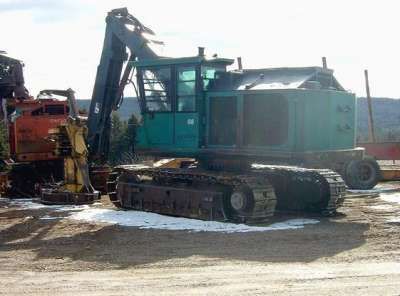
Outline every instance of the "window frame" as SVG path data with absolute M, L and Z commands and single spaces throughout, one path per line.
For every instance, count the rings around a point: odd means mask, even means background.
M 162 65 L 160 66 L 153 66 L 140 68 L 137 73 L 139 80 L 140 93 L 141 99 L 140 97 L 142 107 L 144 107 L 144 113 L 150 113 L 148 114 L 159 113 L 170 113 L 174 112 L 175 105 L 174 84 L 174 73 L 172 65 Z M 157 70 L 161 70 L 165 69 L 169 70 L 170 82 L 170 98 L 169 103 L 170 107 L 169 110 L 149 110 L 147 106 L 147 102 L 155 102 L 154 100 L 148 101 L 146 94 L 145 85 L 148 84 L 144 82 L 144 72 L 147 71 Z M 168 100 L 168 91 L 166 91 L 166 97 Z
M 184 64 L 180 65 L 175 65 L 175 76 L 176 80 L 175 83 L 176 87 L 175 102 L 175 112 L 178 113 L 196 113 L 198 108 L 197 107 L 197 102 L 199 83 L 198 84 L 199 78 L 199 66 L 196 64 Z M 194 94 L 192 95 L 179 95 L 179 83 L 181 82 L 194 82 Z M 193 109 L 189 111 L 187 110 L 179 110 L 179 98 L 187 98 L 191 96 L 194 100 L 194 104 Z M 180 68 L 193 68 L 193 69 L 195 73 L 194 80 L 180 80 L 179 78 Z
M 205 80 L 207 80 L 209 82 L 215 80 L 215 76 L 214 78 L 204 78 L 203 75 L 203 68 L 211 68 L 215 70 L 214 74 L 218 72 L 226 72 L 226 66 L 221 65 L 213 63 L 206 63 L 201 65 L 200 64 L 199 75 L 199 81 L 201 81 L 201 90 L 204 92 L 208 91 L 209 83 L 207 85 L 207 89 L 205 86 Z
M 139 92 L 139 103 L 141 107 L 142 112 L 146 114 L 163 113 L 197 113 L 199 108 L 199 98 L 203 93 L 201 79 L 201 64 L 195 63 L 184 63 L 180 64 L 170 64 L 164 65 L 148 66 L 138 67 L 136 75 L 138 84 Z M 145 94 L 145 85 L 143 77 L 144 72 L 148 70 L 157 70 L 159 69 L 169 69 L 171 76 L 171 102 L 170 100 L 171 106 L 170 110 L 166 111 L 155 111 L 147 109 L 147 97 Z M 193 80 L 195 83 L 194 103 L 194 107 L 193 111 L 178 111 L 178 87 L 179 77 L 178 79 L 179 72 L 178 68 L 184 68 L 186 67 L 188 68 L 193 67 L 195 71 L 195 80 Z M 187 96 L 180 96 L 183 97 L 189 97 Z

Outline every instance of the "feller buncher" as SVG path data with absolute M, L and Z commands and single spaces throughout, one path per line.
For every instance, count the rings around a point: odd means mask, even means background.
M 137 154 L 162 158 L 175 158 L 174 166 L 147 167 L 131 165 L 119 166 L 111 173 L 108 185 L 110 199 L 117 207 L 155 212 L 164 214 L 214 220 L 250 222 L 268 219 L 278 211 L 310 211 L 330 215 L 341 205 L 345 196 L 345 181 L 350 188 L 372 188 L 379 179 L 379 172 L 369 169 L 376 167 L 374 161 L 366 157 L 363 149 L 355 147 L 355 128 L 356 101 L 354 94 L 345 91 L 326 64 L 322 67 L 258 69 L 242 69 L 227 70 L 234 63 L 233 59 L 206 56 L 204 49 L 200 47 L 196 56 L 172 58 L 157 54 L 155 47 L 163 43 L 155 40 L 154 32 L 123 8 L 110 11 L 107 16 L 104 44 L 95 82 L 88 120 L 88 143 L 91 159 L 107 161 L 110 130 L 110 113 L 121 105 L 124 86 L 129 82 L 134 83 L 141 112 L 141 120 L 137 130 L 135 149 Z

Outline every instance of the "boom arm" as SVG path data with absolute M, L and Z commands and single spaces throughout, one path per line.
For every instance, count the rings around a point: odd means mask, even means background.
M 126 8 L 110 10 L 106 19 L 106 27 L 105 36 L 102 53 L 99 66 L 98 66 L 88 118 L 88 144 L 91 158 L 106 161 L 109 148 L 109 141 L 111 126 L 110 116 L 112 111 L 118 109 L 122 99 L 123 90 L 128 80 L 129 75 L 132 69 L 128 64 L 121 79 L 123 64 L 127 59 L 126 46 L 130 51 L 129 61 L 137 59 L 154 59 L 159 57 L 149 46 L 149 43 L 159 43 L 143 36 L 143 33 L 150 34 L 154 34 L 153 31 L 141 24 L 136 18 L 129 14 Z

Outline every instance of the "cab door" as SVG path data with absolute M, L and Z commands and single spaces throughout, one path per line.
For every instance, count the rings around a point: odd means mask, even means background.
M 140 84 L 142 94 L 144 94 L 145 100 L 145 111 L 143 115 L 143 124 L 139 131 L 138 137 L 139 141 L 138 146 L 148 146 L 152 148 L 158 148 L 174 145 L 174 124 L 173 101 L 173 89 L 172 70 L 170 66 L 149 67 L 140 71 L 140 76 L 142 80 Z
M 176 147 L 183 148 L 198 148 L 199 121 L 198 114 L 196 108 L 196 98 L 197 83 L 196 66 L 192 65 L 190 66 L 186 65 L 176 66 L 176 96 L 174 138 Z

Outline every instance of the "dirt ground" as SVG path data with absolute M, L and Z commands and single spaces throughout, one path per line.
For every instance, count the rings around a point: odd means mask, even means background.
M 302 229 L 244 233 L 219 233 L 142 229 L 97 223 L 89 223 L 67 219 L 49 220 L 39 219 L 45 215 L 56 215 L 48 209 L 37 209 L 25 210 L 8 204 L 8 200 L 0 199 L 0 295 L 187 295 L 392 295 L 400 295 L 400 223 L 387 222 L 389 217 L 400 217 L 400 204 L 394 204 L 375 198 L 348 198 L 336 218 L 318 218 L 320 223 L 306 226 Z M 104 197 L 102 207 L 111 207 Z

